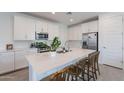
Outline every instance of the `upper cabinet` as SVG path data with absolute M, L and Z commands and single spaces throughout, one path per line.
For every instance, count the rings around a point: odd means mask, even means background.
M 25 17 L 19 16 L 14 16 L 14 40 L 35 40 L 35 21 L 31 19 Z
M 48 23 L 44 21 L 36 21 L 36 30 L 35 31 L 39 33 L 42 32 L 40 33 L 44 32 L 42 33 L 47 33 L 48 31 Z
M 82 33 L 88 33 L 89 31 L 89 23 L 84 23 L 81 25 L 82 31 Z
M 89 22 L 89 32 L 98 32 L 98 21 L 91 21 L 93 22 Z
M 59 37 L 59 25 L 54 23 L 49 22 L 48 24 L 48 28 L 49 40 L 53 40 L 55 36 L 56 37 Z
M 68 27 L 68 26 L 63 24 L 59 24 L 59 38 L 61 41 L 61 45 L 62 47 L 65 46 L 67 39 L 68 35 L 67 37 Z
M 97 32 L 98 32 L 98 21 L 90 21 L 92 22 L 84 23 L 82 25 L 82 33 Z
M 41 21 L 37 20 L 34 20 L 26 17 L 20 16 L 14 16 L 14 40 L 35 40 L 35 32 L 40 33 L 48 33 L 49 37 L 49 40 L 54 40 L 52 39 L 56 36 L 59 37 L 59 25 L 56 23 L 46 21 L 40 20 Z
M 68 40 L 82 40 L 82 34 L 84 33 L 97 32 L 98 32 L 98 21 L 92 21 L 90 22 L 81 24 L 81 25 L 74 26 L 69 28 L 68 35 Z
M 82 38 L 82 34 L 81 25 L 76 25 L 78 26 L 71 27 L 69 28 L 68 35 L 68 40 L 81 40 Z

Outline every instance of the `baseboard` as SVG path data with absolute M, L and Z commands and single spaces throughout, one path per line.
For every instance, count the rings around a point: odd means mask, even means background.
M 23 67 L 25 68 L 15 69 L 17 70 L 7 72 L 0 74 L 0 76 L 12 73 L 18 71 L 29 68 L 30 67 Z
M 118 69 L 123 70 L 123 68 L 121 68 L 113 66 L 107 64 L 103 64 L 103 65 L 111 67 Z

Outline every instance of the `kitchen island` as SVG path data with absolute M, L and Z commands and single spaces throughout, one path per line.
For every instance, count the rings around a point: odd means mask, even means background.
M 77 62 L 81 59 L 87 57 L 88 55 L 89 54 L 95 51 L 93 50 L 84 49 L 78 48 L 75 48 L 71 49 L 72 51 L 64 53 L 56 53 L 56 55 L 52 56 L 51 56 L 50 52 L 43 53 L 39 53 L 32 55 L 27 55 L 26 58 L 28 60 L 29 66 L 29 80 L 32 81 L 36 81 L 41 80 L 46 77 L 66 67 L 72 64 L 75 64 Z

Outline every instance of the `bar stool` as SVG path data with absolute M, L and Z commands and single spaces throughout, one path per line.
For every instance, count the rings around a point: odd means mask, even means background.
M 67 71 L 68 68 L 65 68 L 55 73 L 50 76 L 50 81 L 69 81 Z
M 77 67 L 80 72 L 79 78 L 83 80 L 84 82 L 85 80 L 85 73 L 86 75 L 85 70 L 87 59 L 87 58 L 84 58 L 78 61 L 80 62 L 77 63 Z
M 95 76 L 97 80 L 97 72 L 98 72 L 100 76 L 100 71 L 98 61 L 100 52 L 98 51 L 96 52 L 94 52 L 95 58 L 94 64 Z
M 68 74 L 68 80 L 71 81 L 77 81 L 81 72 L 81 71 L 77 66 L 77 64 L 75 64 L 70 66 L 69 66 L 66 73 Z
M 86 60 L 85 59 L 85 64 L 79 65 L 81 66 L 80 69 L 84 69 L 82 71 L 84 70 L 84 76 L 86 73 L 87 77 L 88 82 L 92 77 L 94 81 L 95 79 L 95 68 L 94 70 L 95 57 L 94 53 L 92 53 L 88 55 L 89 56 L 85 58 Z M 91 71 L 91 75 L 90 73 Z
M 96 51 L 98 52 L 95 52 L 95 57 L 96 55 L 95 62 L 95 70 L 98 71 L 98 72 L 100 76 L 100 71 L 98 62 L 99 58 L 100 51 Z
M 86 64 L 87 68 L 88 80 L 89 82 L 90 78 L 93 78 L 93 80 L 97 79 L 97 72 L 95 71 L 98 71 L 100 76 L 100 72 L 98 62 L 99 54 L 101 52 L 98 51 L 96 52 L 94 52 L 88 55 L 87 62 L 87 66 Z M 89 74 L 91 71 L 92 75 Z
M 84 80 L 85 80 L 85 75 L 87 75 L 87 79 L 89 81 L 92 77 L 94 81 L 95 80 L 97 79 L 97 72 L 96 74 L 97 70 L 100 76 L 100 72 L 98 63 L 99 53 L 101 52 L 97 51 L 99 52 L 94 52 L 88 55 L 89 56 L 80 60 L 77 63 L 67 67 L 62 70 L 61 70 L 56 73 L 55 73 L 51 76 L 51 80 L 54 81 L 76 81 L 79 79 L 77 78 Z M 91 71 L 91 75 L 90 73 Z

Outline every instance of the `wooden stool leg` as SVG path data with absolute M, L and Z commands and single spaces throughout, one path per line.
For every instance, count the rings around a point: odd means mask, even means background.
M 78 80 L 76 75 L 75 78 L 76 82 Z
M 97 69 L 100 76 L 100 71 L 98 61 L 97 63 Z
M 93 66 L 92 68 L 92 73 L 93 79 L 95 82 L 94 70 Z
M 88 73 L 87 71 L 88 78 L 88 82 L 90 80 L 89 73 L 89 64 L 88 66 L 88 71 L 87 69 Z
M 85 81 L 85 66 L 82 72 L 82 76 L 84 81 Z
M 67 81 L 71 80 L 70 79 L 70 75 L 71 74 L 67 73 Z
M 94 65 L 94 73 L 97 80 L 97 73 L 96 62 Z

